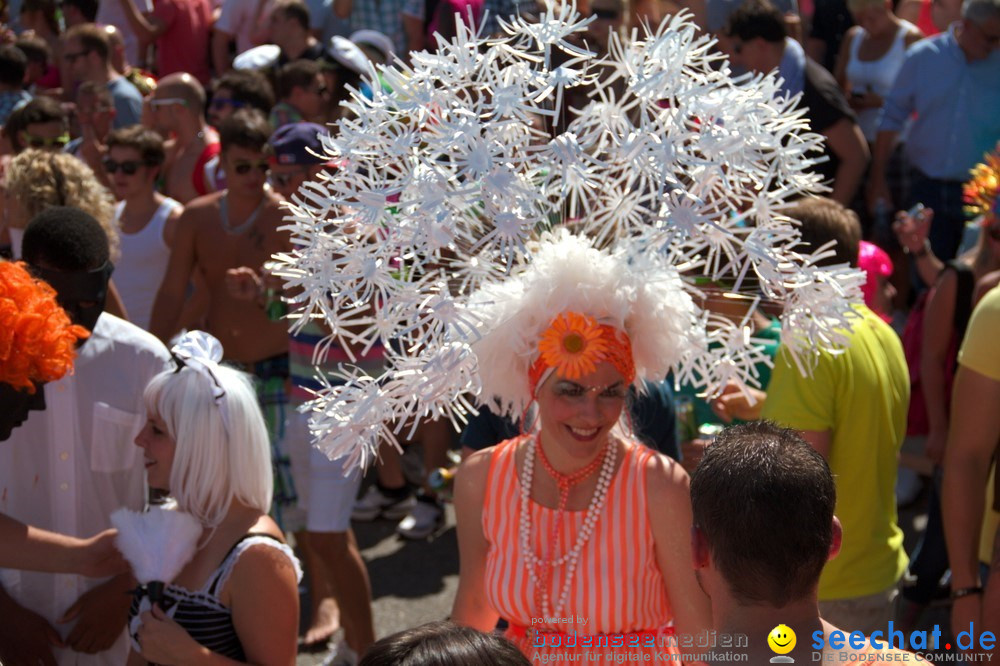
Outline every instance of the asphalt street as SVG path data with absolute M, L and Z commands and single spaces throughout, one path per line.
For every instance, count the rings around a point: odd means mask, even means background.
M 381 638 L 401 630 L 431 621 L 446 618 L 450 612 L 458 581 L 458 556 L 453 508 L 448 504 L 445 527 L 434 538 L 421 541 L 409 541 L 399 538 L 394 531 L 397 521 L 378 520 L 370 523 L 353 522 L 353 527 L 371 578 L 376 637 Z M 323 654 L 300 653 L 296 666 L 313 666 L 322 663 Z

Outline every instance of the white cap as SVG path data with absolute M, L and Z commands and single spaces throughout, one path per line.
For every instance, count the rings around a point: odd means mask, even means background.
M 387 62 L 391 62 L 394 51 L 394 45 L 391 39 L 383 33 L 374 30 L 366 29 L 355 31 L 350 37 L 350 41 L 356 44 L 364 44 L 372 46 L 384 54 Z
M 270 67 L 277 63 L 280 53 L 280 47 L 273 44 L 267 44 L 251 48 L 239 54 L 234 58 L 233 67 L 238 70 L 259 69 Z
M 340 36 L 333 36 L 328 49 L 328 53 L 331 58 L 341 65 L 359 74 L 363 74 L 367 71 L 369 59 L 361 49 L 352 41 Z

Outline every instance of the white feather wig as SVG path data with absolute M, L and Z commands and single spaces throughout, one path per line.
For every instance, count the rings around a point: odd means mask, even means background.
M 487 324 L 481 337 L 470 345 L 477 359 L 482 388 L 480 402 L 495 401 L 501 412 L 515 418 L 520 416 L 531 400 L 527 371 L 537 357 L 539 339 L 556 315 L 568 311 L 583 314 L 624 331 L 631 341 L 637 378 L 660 382 L 694 347 L 695 308 L 675 269 L 664 262 L 639 269 L 631 264 L 643 256 L 621 250 L 612 253 L 595 249 L 589 240 L 560 229 L 527 246 L 532 260 L 504 282 L 487 284 L 471 296 L 467 308 Z

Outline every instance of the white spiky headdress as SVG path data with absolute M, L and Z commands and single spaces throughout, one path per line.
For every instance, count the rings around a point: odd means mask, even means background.
M 357 93 L 347 105 L 353 115 L 323 141 L 330 161 L 344 166 L 303 187 L 293 198 L 289 217 L 295 252 L 277 257 L 277 271 L 296 295 L 298 321 L 325 320 L 333 331 L 329 341 L 364 353 L 380 341 L 387 352 L 387 372 L 376 379 L 343 367 L 310 406 L 317 445 L 332 457 L 349 455 L 353 463 L 366 464 L 382 441 L 392 441 L 422 417 L 447 417 L 459 425 L 478 400 L 498 399 L 507 412 L 522 407 L 528 392 L 523 372 L 536 350 L 538 332 L 562 309 L 580 310 L 622 326 L 630 334 L 639 375 L 657 379 L 671 369 L 676 379 L 716 392 L 729 380 L 755 385 L 754 365 L 762 358 L 746 320 L 735 323 L 702 310 L 690 296 L 697 291 L 690 275 L 724 282 L 735 292 L 752 290 L 750 312 L 763 300 L 784 302 L 782 341 L 805 366 L 814 351 L 841 346 L 852 300 L 859 300 L 863 275 L 845 266 L 817 267 L 821 255 L 796 252 L 797 229 L 782 212 L 793 198 L 822 189 L 813 169 L 822 139 L 810 131 L 796 100 L 782 95 L 775 75 L 732 77 L 728 66 L 683 14 L 623 41 L 613 34 L 604 58 L 567 41 L 590 23 L 562 2 L 531 24 L 520 17 L 500 22 L 505 36 L 489 39 L 472 34 L 460 21 L 453 41 L 439 40 L 436 54 L 413 53 L 411 68 L 399 62 L 378 72 L 386 87 L 376 86 L 369 100 Z M 575 89 L 592 90 L 582 109 L 564 109 L 563 96 Z M 582 240 L 565 233 L 541 235 L 569 221 Z M 535 127 L 540 116 L 554 129 L 550 135 Z

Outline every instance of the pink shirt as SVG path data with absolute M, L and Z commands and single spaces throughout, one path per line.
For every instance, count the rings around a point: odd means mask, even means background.
M 165 25 L 165 32 L 156 40 L 158 75 L 162 77 L 177 72 L 188 72 L 205 85 L 209 83 L 211 76 L 209 61 L 210 38 L 212 25 L 212 7 L 209 0 L 155 0 L 153 14 Z

